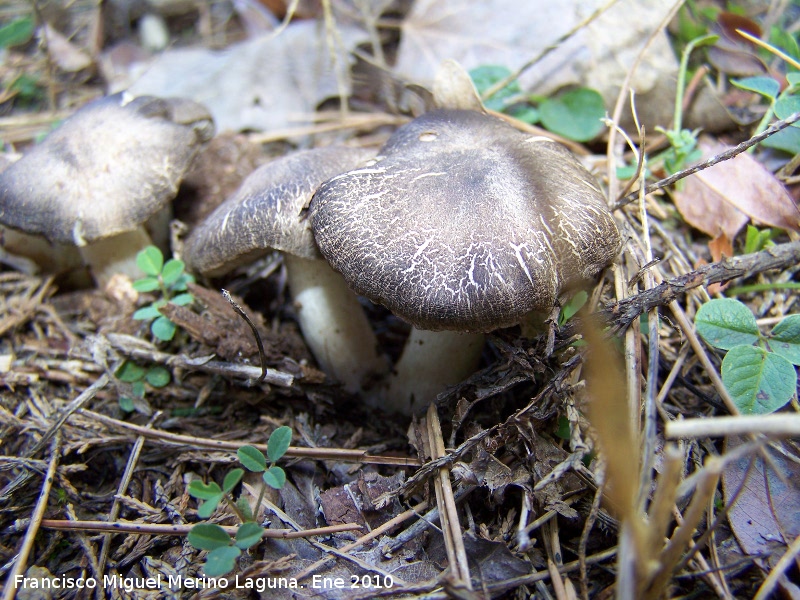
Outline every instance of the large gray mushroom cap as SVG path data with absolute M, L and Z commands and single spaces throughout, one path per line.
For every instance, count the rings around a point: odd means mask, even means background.
M 488 331 L 517 323 L 529 311 L 551 309 L 559 292 L 567 285 L 595 276 L 618 253 L 620 237 L 602 193 L 591 175 L 565 148 L 551 141 L 530 137 L 495 118 L 466 110 L 437 110 L 426 114 L 398 130 L 386 144 L 374 163 L 333 178 L 321 186 L 310 205 L 311 220 L 318 246 L 331 265 L 342 274 L 355 291 L 383 305 L 418 328 L 431 330 Z
M 203 221 L 186 240 L 183 256 L 192 270 L 210 276 L 221 275 L 240 265 L 249 263 L 273 249 L 308 259 L 321 259 L 309 224 L 303 214 L 314 192 L 320 184 L 329 178 L 353 168 L 375 156 L 373 151 L 347 147 L 328 147 L 298 152 L 275 160 L 254 171 L 243 183 L 238 190 Z
M 0 222 L 15 229 L 42 236 L 53 242 L 81 245 L 135 229 L 175 196 L 179 184 L 201 143 L 214 135 L 211 118 L 203 107 L 191 101 L 144 96 L 131 99 L 124 94 L 117 94 L 86 104 L 20 160 L 5 170 L 0 178 Z

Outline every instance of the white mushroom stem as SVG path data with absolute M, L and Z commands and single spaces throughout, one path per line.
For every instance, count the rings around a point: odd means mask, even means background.
M 480 333 L 475 334 L 446 331 L 428 331 L 412 328 L 402 354 L 394 369 L 386 395 L 384 407 L 387 411 L 409 414 L 419 411 L 435 400 L 437 395 L 442 392 L 449 386 L 458 383 L 470 375 L 476 367 L 481 354 L 485 336 Z
M 299 325 L 309 348 L 324 372 L 341 383 L 349 393 L 360 393 L 373 382 L 378 381 L 388 370 L 388 364 L 379 351 L 378 344 L 370 324 L 355 294 L 347 286 L 342 277 L 323 260 L 314 260 L 297 257 L 284 253 L 284 260 L 287 270 L 288 283 L 293 299 Z
M 136 264 L 136 257 L 139 252 L 153 243 L 142 225 L 134 230 L 91 242 L 79 248 L 81 255 L 88 266 L 99 288 L 103 290 L 114 274 L 124 274 L 135 280 L 145 276 Z

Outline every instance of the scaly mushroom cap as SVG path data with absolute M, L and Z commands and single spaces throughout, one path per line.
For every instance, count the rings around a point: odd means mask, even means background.
M 90 103 L 80 109 L 27 154 L 0 174 L 0 223 L 25 232 L 43 236 L 52 242 L 69 243 L 79 245 L 135 229 L 175 196 L 180 181 L 187 170 L 201 143 L 213 135 L 212 119 L 203 107 L 191 101 L 143 96 L 129 100 L 125 94 L 116 94 Z
M 372 164 L 337 176 L 320 186 L 310 206 L 311 222 L 319 249 L 332 266 L 341 273 L 355 291 L 383 305 L 418 328 L 434 330 L 487 331 L 514 324 L 529 311 L 551 309 L 560 290 L 568 284 L 593 277 L 615 257 L 620 245 L 620 237 L 602 193 L 590 173 L 563 147 L 549 140 L 529 137 L 496 118 L 466 110 L 439 110 L 430 112 L 397 130 Z
M 328 147 L 298 152 L 275 160 L 254 171 L 234 194 L 203 220 L 187 239 L 184 249 L 184 257 L 191 270 L 210 276 L 221 275 L 240 265 L 249 263 L 273 249 L 308 259 L 321 258 L 308 223 L 303 214 L 316 188 L 328 178 L 353 168 L 374 156 L 374 152 L 360 148 L 338 147 Z

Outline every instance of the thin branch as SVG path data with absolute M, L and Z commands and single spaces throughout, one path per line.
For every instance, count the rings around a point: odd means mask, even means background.
M 14 600 L 18 587 L 12 583 L 25 571 L 26 564 L 40 526 L 44 526 L 43 516 L 46 509 L 60 453 L 61 443 L 61 436 L 56 434 L 51 445 L 51 458 L 42 485 L 40 493 L 21 546 L 7 580 L 2 600 Z
M 41 520 L 41 526 L 48 529 L 86 531 L 148 535 L 187 535 L 194 525 L 179 525 L 143 523 L 120 521 L 113 522 L 99 521 L 80 521 L 49 519 Z M 292 529 L 265 529 L 262 537 L 274 539 L 291 539 L 315 536 L 325 536 L 336 533 L 363 529 L 361 525 L 353 523 L 349 523 L 297 531 Z M 228 534 L 235 535 L 239 527 L 235 526 L 221 526 Z
M 191 447 L 209 448 L 217 450 L 236 451 L 245 443 L 249 443 L 263 452 L 267 452 L 267 445 L 249 442 L 245 440 L 233 441 L 214 440 L 172 433 L 121 421 L 87 410 L 80 410 L 82 415 L 103 423 L 111 428 L 130 431 L 148 438 L 161 440 L 165 442 Z M 400 466 L 418 466 L 419 462 L 412 458 L 370 455 L 363 451 L 334 448 L 310 448 L 290 447 L 285 454 L 286 457 L 315 459 L 320 460 L 338 460 L 369 464 L 382 464 Z
M 614 332 L 624 331 L 639 315 L 656 307 L 667 305 L 688 291 L 699 286 L 728 281 L 736 278 L 750 276 L 774 269 L 782 270 L 800 263 L 800 242 L 792 242 L 774 246 L 755 253 L 729 258 L 702 266 L 695 270 L 664 282 L 651 289 L 609 305 L 599 312 L 599 316 L 609 321 Z
M 776 414 L 772 415 L 748 415 L 690 419 L 667 422 L 665 435 L 666 439 L 691 439 L 711 437 L 741 436 L 747 434 L 761 434 L 773 437 L 800 437 L 800 416 L 788 414 Z
M 796 122 L 800 121 L 800 112 L 796 112 L 784 119 L 776 122 L 764 131 L 733 147 L 693 166 L 680 171 L 645 188 L 645 194 L 649 194 L 660 189 L 667 187 L 688 176 L 734 157 Z M 621 198 L 611 205 L 611 210 L 616 210 L 637 200 L 639 196 L 639 190 Z

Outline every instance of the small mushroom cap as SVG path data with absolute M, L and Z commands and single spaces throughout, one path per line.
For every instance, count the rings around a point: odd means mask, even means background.
M 496 118 L 466 110 L 439 110 L 428 113 L 397 130 L 372 164 L 332 178 L 319 188 L 310 206 L 311 222 L 320 251 L 356 292 L 382 304 L 418 328 L 434 330 L 487 331 L 515 324 L 531 310 L 549 310 L 565 285 L 595 276 L 618 253 L 620 237 L 602 193 L 590 173 L 565 148 L 549 140 L 529 137 Z
M 276 250 L 309 259 L 321 259 L 310 227 L 304 213 L 315 190 L 324 181 L 371 159 L 375 151 L 346 147 L 327 147 L 298 152 L 275 160 L 259 168 L 246 178 L 238 190 L 197 226 L 185 242 L 184 257 L 190 269 L 205 275 L 217 276 L 228 272 L 238 266 L 252 261 L 272 250 Z
M 86 105 L 65 121 L 27 154 L 0 174 L 0 223 L 25 232 L 43 236 L 52 242 L 80 245 L 135 229 L 175 196 L 180 181 L 187 170 L 201 142 L 207 141 L 213 133 L 212 119 L 202 105 L 183 99 L 162 99 L 146 96 L 131 99 L 122 93 L 103 98 Z

